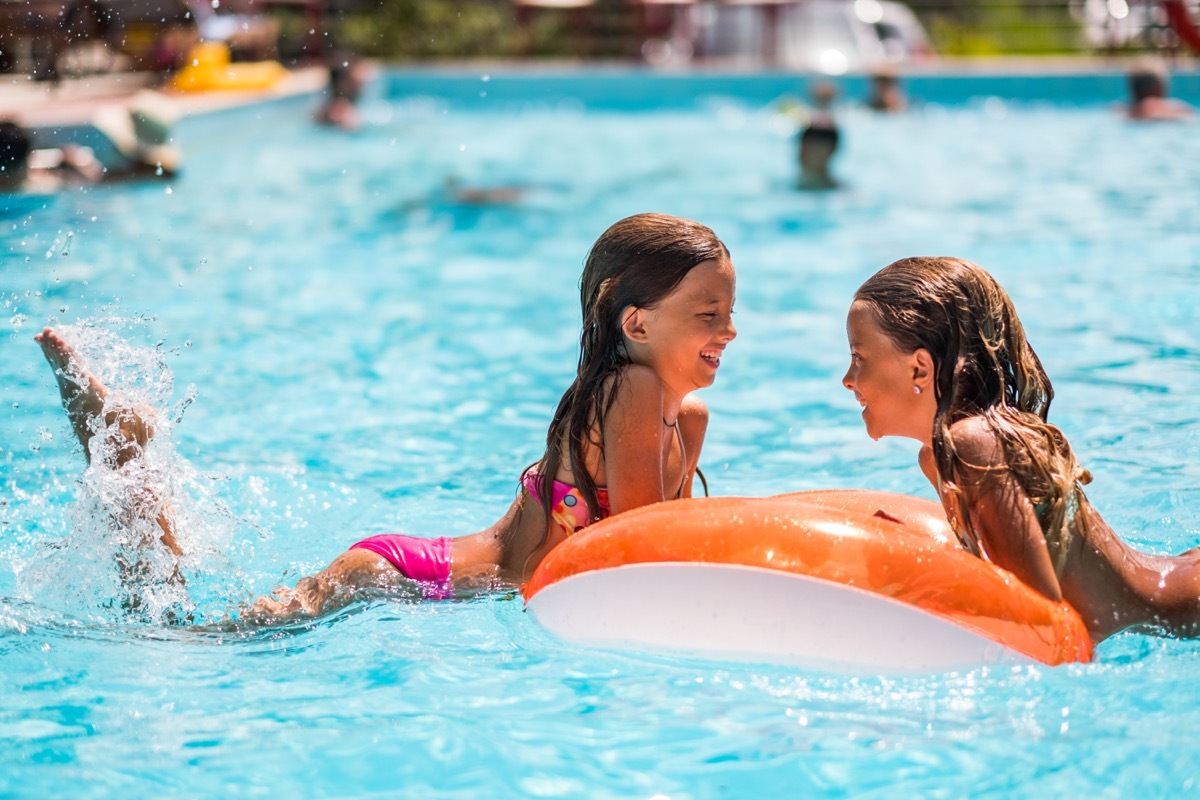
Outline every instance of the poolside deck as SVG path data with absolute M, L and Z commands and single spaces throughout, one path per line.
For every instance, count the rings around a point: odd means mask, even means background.
M 102 106 L 116 104 L 125 105 L 139 91 L 153 86 L 158 77 L 150 73 L 129 72 L 62 80 L 58 85 L 31 81 L 26 75 L 0 75 L 0 119 L 14 119 L 24 125 L 38 128 L 86 124 Z M 905 75 L 1048 75 L 1124 73 L 1129 68 L 1130 57 L 1057 57 L 1039 58 L 938 59 L 906 65 L 899 72 Z M 287 79 L 267 92 L 212 92 L 170 95 L 184 116 L 258 102 L 262 100 L 319 91 L 325 85 L 326 73 L 320 66 L 292 69 Z M 485 68 L 534 72 L 543 70 L 582 71 L 611 65 L 574 62 L 568 65 L 521 62 L 489 62 Z M 695 65 L 689 72 L 724 71 L 731 65 Z M 1187 60 L 1170 66 L 1186 71 L 1195 70 L 1195 63 Z M 470 69 L 481 65 L 447 63 L 446 68 Z M 732 70 L 743 73 L 747 68 L 743 65 Z
M 100 109 L 109 106 L 129 106 L 141 90 L 155 88 L 162 77 L 153 73 L 127 72 L 65 79 L 56 84 L 32 81 L 27 75 L 0 75 L 0 120 L 12 119 L 34 131 L 37 146 L 55 146 L 92 137 L 91 123 Z M 1006 77 L 1020 84 L 1029 77 L 1106 76 L 1110 79 L 1128 72 L 1133 56 L 1093 57 L 1002 57 L 981 59 L 939 58 L 907 64 L 896 70 L 901 76 L 916 80 L 934 77 Z M 285 79 L 266 91 L 218 91 L 187 93 L 164 90 L 181 118 L 277 99 L 319 92 L 326 84 L 328 72 L 320 66 L 290 69 Z M 416 65 L 411 79 L 423 82 L 428 75 L 487 72 L 527 77 L 546 74 L 603 76 L 607 70 L 655 70 L 630 62 L 534 62 L 509 60 L 472 63 L 457 62 Z M 1192 103 L 1200 90 L 1200 74 L 1193 59 L 1180 58 L 1168 64 L 1174 74 L 1173 93 Z M 687 69 L 664 71 L 669 75 L 743 75 L 764 71 L 744 64 L 698 63 Z M 797 80 L 812 76 L 796 72 Z M 862 76 L 846 75 L 853 81 Z
M 110 105 L 128 106 L 137 92 L 156 87 L 157 76 L 150 73 L 129 72 L 62 80 L 58 85 L 33 81 L 24 75 L 0 76 L 0 119 L 12 119 L 25 126 L 35 129 L 69 128 L 87 125 L 99 109 Z M 317 92 L 325 86 L 328 72 L 319 66 L 289 70 L 287 77 L 267 91 L 218 91 L 195 93 L 167 93 L 182 117 L 260 102 L 265 100 Z

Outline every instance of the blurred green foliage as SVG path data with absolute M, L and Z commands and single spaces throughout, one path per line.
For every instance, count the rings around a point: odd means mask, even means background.
M 542 57 L 620 57 L 638 52 L 639 4 L 623 0 L 597 0 L 592 7 L 580 12 L 557 9 L 527 9 L 520 13 L 512 0 L 341 0 L 358 4 L 335 12 L 330 30 L 339 46 L 373 57 L 396 61 L 477 58 Z M 937 53 L 954 56 L 1026 55 L 1078 53 L 1086 51 L 1078 21 L 1072 18 L 1066 0 L 907 0 L 924 24 Z
M 1071 17 L 1065 2 L 1048 2 L 1042 0 L 980 0 L 959 3 L 917 1 L 912 5 L 926 27 L 935 50 L 940 54 L 952 56 L 1040 55 L 1080 53 L 1086 50 L 1079 23 Z
M 365 55 L 392 60 L 423 60 L 447 58 L 478 58 L 541 55 L 567 55 L 571 49 L 565 23 L 569 19 L 563 14 L 531 14 L 526 24 L 519 25 L 515 6 L 507 0 L 477 0 L 473 2 L 458 0 L 383 0 L 376 9 L 365 11 L 349 11 L 338 14 L 335 24 L 335 37 L 340 46 Z

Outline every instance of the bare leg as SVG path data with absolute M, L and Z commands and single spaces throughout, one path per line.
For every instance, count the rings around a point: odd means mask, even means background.
M 110 438 L 116 469 L 141 456 L 144 448 L 154 434 L 153 425 L 133 407 L 105 407 L 110 392 L 95 376 L 85 369 L 68 343 L 52 328 L 48 327 L 34 337 L 54 371 L 64 408 L 69 420 L 89 462 L 91 458 L 89 444 L 94 435 L 93 419 L 102 418 L 104 435 Z M 170 508 L 165 506 L 156 516 L 156 522 L 162 531 L 161 542 L 176 556 L 182 555 L 174 531 Z
M 363 549 L 351 549 L 342 554 L 316 575 L 300 579 L 294 589 L 283 587 L 274 590 L 270 596 L 259 597 L 242 617 L 254 622 L 268 623 L 290 618 L 318 616 L 332 611 L 353 601 L 358 593 L 364 590 L 377 589 L 392 594 L 406 590 L 417 591 L 412 582 L 402 576 L 386 559 L 371 551 Z

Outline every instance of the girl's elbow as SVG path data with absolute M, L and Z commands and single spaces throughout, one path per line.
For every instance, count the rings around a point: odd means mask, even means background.
M 1031 578 L 1025 578 L 1026 583 L 1051 601 L 1056 603 L 1060 602 L 1064 599 L 1060 584 L 1053 574 L 1041 574 L 1035 573 Z
M 1064 598 L 1061 589 L 1056 581 L 1053 585 L 1049 585 L 1041 589 L 1042 594 L 1053 602 L 1058 603 L 1063 602 Z

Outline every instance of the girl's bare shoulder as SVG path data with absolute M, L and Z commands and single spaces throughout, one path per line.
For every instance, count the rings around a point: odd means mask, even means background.
M 616 375 L 610 376 L 608 383 L 609 387 L 616 381 L 619 394 L 639 394 L 647 392 L 656 392 L 661 394 L 663 384 L 657 373 L 650 367 L 640 364 L 628 364 L 621 368 L 618 381 Z
M 693 393 L 685 396 L 679 414 L 678 421 L 687 449 L 696 450 L 700 442 L 702 442 L 706 434 L 709 417 L 707 405 Z
M 611 396 L 610 412 L 616 414 L 618 418 L 628 414 L 639 416 L 651 409 L 657 409 L 651 416 L 657 421 L 660 415 L 663 395 L 663 383 L 655 371 L 645 365 L 629 364 L 622 369 L 619 381 L 614 377 L 605 388 L 605 392 L 612 391 L 615 383 L 615 394 Z
M 949 433 L 955 452 L 962 461 L 970 465 L 984 467 L 1000 466 L 1005 460 L 1004 450 L 999 435 L 983 417 L 977 415 L 958 420 L 950 426 Z
M 683 400 L 680 412 L 680 417 L 694 423 L 707 423 L 709 413 L 706 405 L 701 398 L 694 393 L 685 396 Z

